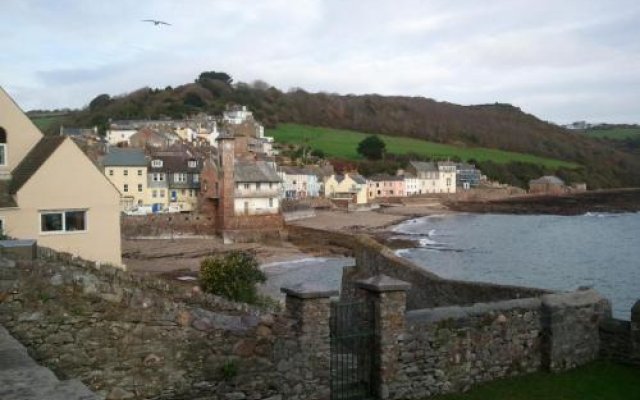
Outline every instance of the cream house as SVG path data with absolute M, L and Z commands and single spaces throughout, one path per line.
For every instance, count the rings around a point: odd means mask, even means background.
M 353 203 L 359 204 L 363 204 L 367 203 L 367 182 L 360 174 L 349 174 L 341 175 L 335 174 L 328 177 L 324 182 L 325 197 L 338 200 L 348 200 Z
M 20 239 L 36 239 L 39 245 L 70 253 L 93 261 L 121 265 L 121 259 L 119 193 L 70 138 L 63 136 L 44 137 L 2 88 L 0 88 L 0 191 L 0 222 L 4 235 Z
M 254 215 L 277 214 L 280 212 L 280 199 L 282 195 L 282 183 L 274 167 L 267 162 L 263 161 L 236 160 L 234 167 L 234 181 L 235 185 L 234 198 L 234 211 L 235 215 Z
M 141 149 L 129 149 L 111 148 L 102 161 L 104 174 L 120 193 L 120 205 L 123 212 L 131 209 L 136 206 L 140 206 L 147 203 L 147 160 L 144 153 Z
M 407 169 L 412 179 L 416 179 L 417 184 L 417 188 L 413 187 L 411 190 L 411 194 L 450 193 L 456 193 L 456 168 L 455 164 L 447 161 L 441 162 L 425 162 L 411 161 Z

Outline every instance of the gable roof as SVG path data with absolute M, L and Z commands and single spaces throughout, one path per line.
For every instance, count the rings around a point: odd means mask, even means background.
M 410 164 L 417 172 L 431 172 L 438 171 L 438 169 L 435 163 L 431 162 L 411 161 Z
M 147 161 L 144 152 L 140 149 L 127 149 L 111 148 L 109 152 L 105 156 L 102 161 L 102 165 L 106 167 L 109 166 L 136 166 L 143 167 L 147 165 Z
M 62 143 L 67 138 L 63 136 L 45 136 L 35 145 L 12 172 L 12 179 L 9 192 L 13 194 L 17 193 L 22 187 L 38 170 L 44 163 L 55 151 Z
M 273 168 L 267 163 L 263 161 L 255 161 L 251 162 L 243 161 L 235 161 L 234 178 L 235 182 L 279 182 L 281 181 L 274 168 Z
M 380 182 L 383 181 L 404 181 L 404 176 L 391 175 L 387 174 L 377 174 L 370 177 L 369 180 L 374 181 Z

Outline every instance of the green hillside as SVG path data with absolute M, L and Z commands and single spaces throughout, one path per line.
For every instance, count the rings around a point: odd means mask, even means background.
M 464 160 L 474 159 L 478 161 L 491 161 L 502 164 L 513 162 L 524 162 L 541 165 L 550 168 L 576 168 L 577 164 L 525 154 L 478 147 L 460 147 L 404 137 L 380 135 L 378 136 L 385 141 L 388 152 L 396 154 L 406 154 L 411 153 L 429 156 L 435 158 L 444 158 L 456 156 Z M 277 142 L 285 144 L 306 144 L 312 148 L 321 150 L 329 156 L 350 159 L 361 159 L 360 155 L 356 151 L 358 143 L 366 137 L 367 133 L 287 123 L 280 124 L 274 129 L 268 129 L 267 134 L 274 137 Z
M 617 140 L 640 138 L 640 128 L 634 127 L 614 127 L 610 128 L 595 128 L 584 131 L 588 136 L 593 137 Z

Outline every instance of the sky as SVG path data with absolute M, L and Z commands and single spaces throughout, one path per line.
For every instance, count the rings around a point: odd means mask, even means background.
M 640 1 L 540 0 L 358 0 L 0 0 L 0 83 L 24 110 L 83 107 L 99 94 L 120 95 L 144 86 L 161 88 L 192 82 L 202 71 L 225 71 L 237 81 L 263 80 L 282 90 L 299 87 L 311 92 L 421 96 L 459 104 L 510 103 L 545 120 L 560 123 L 583 121 L 640 124 Z M 167 21 L 172 26 L 157 26 L 140 20 L 152 18 Z

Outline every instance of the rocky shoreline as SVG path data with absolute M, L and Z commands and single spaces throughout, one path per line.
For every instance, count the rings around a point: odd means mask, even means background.
M 555 195 L 524 196 L 498 200 L 482 201 L 450 201 L 445 204 L 451 210 L 460 212 L 483 213 L 518 214 L 543 214 L 566 215 L 580 215 L 588 212 L 601 213 L 612 213 L 635 212 L 640 211 L 640 188 L 623 189 L 594 191 L 561 195 Z

